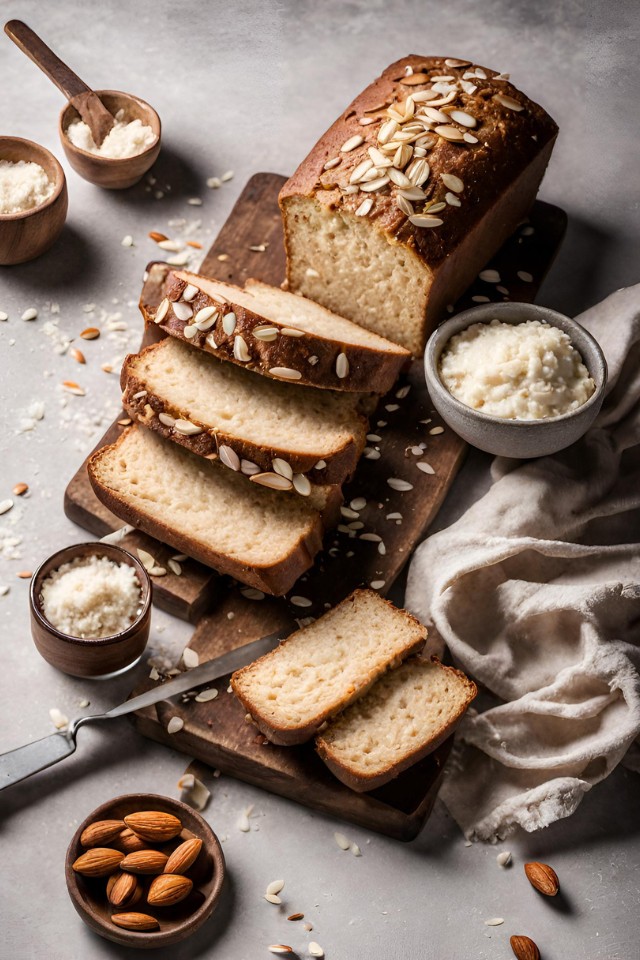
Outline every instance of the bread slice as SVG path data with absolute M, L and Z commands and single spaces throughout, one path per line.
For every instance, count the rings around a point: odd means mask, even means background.
M 255 484 L 216 463 L 208 462 L 144 429 L 132 427 L 124 431 L 115 444 L 102 448 L 91 457 L 88 464 L 89 478 L 96 495 L 116 516 L 223 574 L 229 574 L 242 582 L 271 594 L 280 595 L 288 591 L 303 572 L 309 569 L 322 544 L 322 523 L 320 515 L 306 499 L 289 497 Z
M 502 75 L 486 67 L 451 58 L 410 55 L 391 65 L 341 113 L 280 191 L 280 202 L 284 221 L 288 290 L 306 296 L 421 355 L 430 332 L 529 213 L 549 159 L 558 129 L 551 117 Z
M 282 745 L 298 744 L 310 739 L 325 722 L 365 693 L 379 677 L 406 657 L 422 648 L 426 638 L 426 629 L 409 614 L 396 608 L 373 591 L 366 589 L 356 591 L 313 623 L 297 631 L 273 651 L 235 673 L 232 678 L 233 690 L 264 735 L 274 743 Z
M 357 792 L 369 791 L 381 786 L 433 751 L 450 735 L 477 693 L 476 685 L 457 669 L 444 666 L 436 659 L 411 658 L 379 680 L 367 695 L 345 711 L 316 738 L 316 750 L 338 779 Z
M 163 330 L 221 358 L 266 376 L 290 383 L 349 392 L 368 392 L 385 393 L 392 387 L 409 355 L 405 349 L 382 338 L 306 299 L 260 283 L 249 281 L 244 289 L 184 271 L 168 271 L 164 288 L 165 298 L 157 305 L 141 302 L 140 306 L 147 322 L 156 322 Z
M 312 484 L 341 484 L 353 473 L 366 441 L 367 420 L 358 410 L 358 395 L 306 388 L 293 389 L 288 385 L 252 373 L 191 348 L 179 340 L 168 337 L 137 354 L 126 357 L 121 374 L 124 406 L 134 419 L 201 456 L 220 460 L 222 464 L 246 475 L 253 481 L 282 490 L 292 490 L 308 497 Z

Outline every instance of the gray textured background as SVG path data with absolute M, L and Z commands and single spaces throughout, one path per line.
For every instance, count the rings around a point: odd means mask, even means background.
M 562 129 L 541 196 L 567 209 L 571 223 L 565 244 L 539 301 L 574 314 L 616 288 L 638 280 L 638 105 L 640 93 L 636 2 L 515 2 L 509 0 L 270 2 L 189 2 L 9 2 L 2 4 L 4 16 L 27 19 L 92 86 L 128 89 L 155 104 L 164 122 L 164 150 L 158 165 L 158 185 L 172 188 L 160 201 L 141 186 L 121 195 L 99 192 L 67 169 L 70 195 L 69 223 L 57 247 L 37 262 L 0 272 L 0 309 L 9 312 L 9 322 L 0 324 L 1 402 L 3 437 L 0 500 L 22 479 L 30 484 L 31 495 L 0 519 L 0 582 L 11 589 L 0 601 L 2 644 L 0 679 L 0 750 L 50 732 L 49 709 L 55 705 L 72 717 L 85 696 L 96 711 L 126 696 L 133 677 L 105 683 L 72 680 L 51 669 L 36 653 L 29 638 L 27 584 L 15 575 L 83 534 L 62 515 L 63 487 L 118 406 L 118 379 L 99 370 L 137 344 L 141 324 L 134 306 L 144 265 L 157 251 L 145 235 L 152 228 L 174 235 L 169 219 L 188 218 L 187 232 L 206 246 L 227 215 L 245 180 L 258 169 L 289 173 L 352 96 L 388 63 L 409 52 L 467 57 L 512 74 L 514 81 L 549 110 Z M 441 805 L 416 843 L 403 845 L 346 825 L 341 828 L 363 848 L 361 860 L 339 850 L 331 837 L 339 823 L 224 777 L 215 782 L 207 817 L 223 840 L 231 877 L 221 908 L 199 935 L 161 956 L 257 960 L 273 942 L 290 943 L 304 958 L 309 935 L 283 918 L 293 910 L 304 910 L 329 960 L 509 958 L 508 935 L 527 932 L 539 943 L 545 960 L 633 960 L 638 957 L 639 905 L 638 779 L 621 769 L 584 799 L 576 815 L 536 835 L 509 838 L 516 864 L 507 872 L 495 865 L 496 848 L 466 844 Z M 129 952 L 93 936 L 77 918 L 64 890 L 64 851 L 77 822 L 106 798 L 125 791 L 148 790 L 174 795 L 186 758 L 137 737 L 125 720 L 102 730 L 81 732 L 80 753 L 63 765 L 5 794 L 0 802 L 0 958 L 68 960 L 129 956 Z M 62 156 L 55 129 L 62 96 L 3 36 L 0 40 L 0 132 L 35 139 Z M 71 337 L 93 322 L 105 328 L 104 312 L 121 314 L 129 329 L 82 345 L 88 361 L 84 368 L 53 350 L 61 331 Z M 543 900 L 524 881 L 521 862 L 527 858 L 550 860 L 560 875 L 565 896 L 560 902 Z M 486 481 L 486 460 L 473 456 L 438 521 L 449 521 Z M 177 655 L 190 633 L 185 625 L 155 613 L 151 651 Z M 279 875 L 286 879 L 284 916 L 261 898 L 266 884 Z M 20 432 L 33 400 L 44 402 L 45 416 L 31 431 Z M 88 389 L 85 398 L 64 397 L 58 384 L 71 377 Z M 206 189 L 203 181 L 232 168 L 236 177 L 217 192 Z M 251 833 L 239 833 L 235 821 L 248 804 L 255 804 Z M 32 324 L 19 320 L 23 310 L 36 306 L 40 317 Z M 485 918 L 504 917 L 504 926 L 486 927 Z M 120 246 L 126 233 L 134 236 L 134 248 Z M 202 207 L 187 206 L 187 197 L 202 197 Z

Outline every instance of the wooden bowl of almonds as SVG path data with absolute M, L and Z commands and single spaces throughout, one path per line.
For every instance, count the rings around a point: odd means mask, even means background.
M 102 804 L 79 826 L 68 848 L 65 867 L 67 888 L 75 909 L 90 928 L 103 937 L 126 946 L 147 949 L 175 944 L 194 933 L 212 914 L 220 897 L 226 872 L 224 856 L 216 835 L 200 815 L 181 801 L 152 794 L 133 794 L 119 797 Z

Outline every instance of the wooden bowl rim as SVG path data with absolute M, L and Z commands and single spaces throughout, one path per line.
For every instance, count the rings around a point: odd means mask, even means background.
M 68 846 L 65 858 L 65 874 L 67 890 L 76 908 L 84 920 L 85 914 L 89 914 L 94 922 L 109 933 L 117 932 L 121 941 L 127 939 L 131 947 L 148 947 L 150 942 L 159 947 L 191 935 L 211 915 L 221 895 L 226 875 L 226 862 L 219 839 L 210 824 L 193 808 L 177 799 L 153 793 L 135 793 L 117 796 L 99 805 L 78 826 Z M 203 842 L 214 863 L 214 878 L 211 890 L 202 904 L 190 915 L 166 931 L 130 931 L 105 922 L 80 894 L 77 876 L 71 866 L 79 854 L 81 834 L 88 825 L 96 820 L 109 819 L 109 811 L 117 804 L 134 800 L 141 810 L 152 810 L 156 801 L 175 809 L 177 817 L 182 810 L 195 819 L 203 834 Z
M 0 214 L 0 222 L 8 222 L 26 219 L 37 213 L 41 213 L 54 204 L 62 194 L 66 186 L 66 176 L 60 163 L 53 153 L 43 146 L 26 138 L 11 136 L 0 136 L 0 159 L 5 159 L 1 156 L 3 144 L 10 142 L 19 145 L 26 144 L 36 152 L 45 155 L 52 164 L 56 174 L 54 191 L 50 197 L 42 203 L 25 211 L 9 214 Z
M 97 647 L 117 644 L 129 639 L 140 629 L 149 614 L 152 600 L 152 584 L 148 573 L 139 559 L 119 545 L 103 543 L 99 541 L 89 541 L 70 545 L 55 552 L 41 562 L 31 579 L 29 593 L 31 610 L 38 624 L 53 637 L 62 642 L 83 647 Z M 134 567 L 140 583 L 142 598 L 142 606 L 139 615 L 128 627 L 118 633 L 96 638 L 78 638 L 65 633 L 54 626 L 45 616 L 40 599 L 40 589 L 44 576 L 42 572 L 44 567 L 51 565 L 49 573 L 78 556 L 85 556 L 91 552 L 97 555 L 107 556 L 111 553 L 111 559 L 121 556 L 121 562 L 125 562 Z
M 59 134 L 63 143 L 64 149 L 103 165 L 117 167 L 146 157 L 159 146 L 161 139 L 161 120 L 159 114 L 149 103 L 138 96 L 121 91 L 102 89 L 93 91 L 100 97 L 105 94 L 112 96 L 122 97 L 128 100 L 134 101 L 150 112 L 151 127 L 157 126 L 156 137 L 153 143 L 140 153 L 130 157 L 114 158 L 97 155 L 84 150 L 72 143 L 66 132 L 69 123 L 64 123 L 65 117 L 70 110 L 75 110 L 74 106 L 69 102 L 61 109 L 59 117 Z

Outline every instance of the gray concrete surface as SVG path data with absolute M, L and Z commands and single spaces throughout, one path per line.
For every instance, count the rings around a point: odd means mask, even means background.
M 506 72 L 555 116 L 562 130 L 541 196 L 566 208 L 571 219 L 567 240 L 539 301 L 572 314 L 638 277 L 638 8 L 634 2 L 562 2 L 370 0 L 231 3 L 147 0 L 94 3 L 4 0 L 2 14 L 27 20 L 94 86 L 132 90 L 156 105 L 164 121 L 165 147 L 155 173 L 165 196 L 159 200 L 141 186 L 121 195 L 99 192 L 67 169 L 70 197 L 69 223 L 57 247 L 36 263 L 0 272 L 0 308 L 10 315 L 0 326 L 2 446 L 0 500 L 21 480 L 30 483 L 30 495 L 0 519 L 0 583 L 11 587 L 0 599 L 0 750 L 49 733 L 51 706 L 74 716 L 83 697 L 98 711 L 127 695 L 133 676 L 106 683 L 68 679 L 40 660 L 29 637 L 27 583 L 16 578 L 55 549 L 84 537 L 62 514 L 64 485 L 118 407 L 118 378 L 99 369 L 136 346 L 141 326 L 135 305 L 144 264 L 156 251 L 146 235 L 151 228 L 207 243 L 222 224 L 247 177 L 258 170 L 290 171 L 352 95 L 387 63 L 410 51 L 470 57 Z M 418 960 L 507 960 L 510 933 L 528 933 L 538 942 L 545 960 L 635 960 L 638 948 L 640 782 L 621 768 L 587 797 L 573 817 L 533 836 L 514 835 L 498 849 L 466 843 L 441 805 L 418 840 L 407 846 L 343 824 L 224 777 L 214 782 L 207 817 L 223 839 L 231 877 L 220 909 L 199 935 L 159 956 L 251 960 L 266 956 L 269 943 L 288 942 L 305 958 L 310 937 L 322 944 L 328 960 Z M 93 936 L 77 917 L 65 892 L 63 869 L 65 847 L 77 823 L 100 802 L 118 793 L 144 789 L 173 795 L 186 758 L 138 737 L 124 720 L 107 729 L 83 731 L 75 758 L 3 795 L 0 801 L 0 959 L 7 960 L 74 960 L 130 956 L 130 952 Z M 62 157 L 55 130 L 61 95 L 4 37 L 0 42 L 0 132 L 36 139 Z M 485 457 L 473 455 L 437 523 L 450 522 L 487 481 Z M 522 862 L 530 857 L 551 861 L 560 875 L 564 896 L 559 902 L 540 899 L 523 879 Z M 104 330 L 115 313 L 128 327 L 83 345 L 86 367 L 55 351 L 56 344 L 94 322 Z M 155 613 L 150 653 L 176 655 L 190 634 L 188 626 Z M 276 877 L 286 878 L 283 912 L 261 899 L 266 884 Z M 340 851 L 332 838 L 338 827 L 361 846 L 362 859 Z M 205 178 L 232 169 L 235 177 L 218 191 L 206 189 Z M 75 379 L 88 389 L 83 399 L 61 393 L 60 382 Z M 311 935 L 284 918 L 299 909 L 315 924 Z M 503 847 L 514 851 L 514 867 L 499 869 L 494 856 Z M 237 817 L 253 803 L 250 834 L 237 830 Z M 32 324 L 19 319 L 33 305 L 40 313 Z M 33 421 L 33 402 L 43 403 L 44 419 Z M 484 926 L 490 917 L 504 917 L 501 927 Z M 129 233 L 136 246 L 120 245 Z

